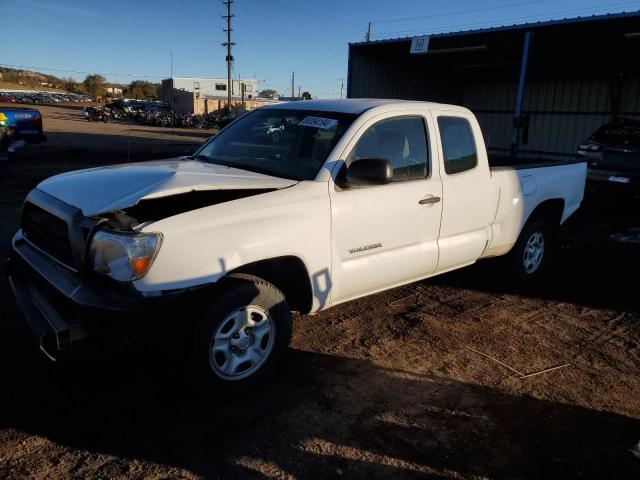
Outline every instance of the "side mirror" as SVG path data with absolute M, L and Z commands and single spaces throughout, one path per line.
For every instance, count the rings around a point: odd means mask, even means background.
M 349 185 L 363 186 L 380 185 L 386 184 L 391 182 L 393 177 L 393 169 L 389 160 L 377 158 L 371 158 L 369 159 L 361 159 L 353 161 L 348 167 L 346 173 L 346 180 Z

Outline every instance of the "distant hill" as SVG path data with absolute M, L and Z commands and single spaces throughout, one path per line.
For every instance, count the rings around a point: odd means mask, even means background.
M 60 77 L 35 71 L 0 67 L 0 88 L 20 90 L 20 89 L 27 90 L 58 91 L 62 90 L 74 93 L 82 93 L 81 84 L 71 77 Z M 127 88 L 128 84 L 110 83 L 105 84 L 111 87 L 117 87 L 123 89 Z
M 46 89 L 65 89 L 65 83 L 69 82 L 55 76 L 38 72 L 27 70 L 14 69 L 5 67 L 0 67 L 0 74 L 3 76 L 0 79 L 1 83 L 12 85 L 3 87 L 4 88 Z
M 79 94 L 85 94 L 97 97 L 120 97 L 124 93 L 132 98 L 149 99 L 157 99 L 160 95 L 160 84 L 137 80 L 129 84 L 106 82 L 102 75 L 98 74 L 87 75 L 83 82 L 70 77 L 59 77 L 35 71 L 18 69 L 0 66 L 0 89 L 21 90 L 60 91 Z M 110 87 L 122 89 L 115 94 L 107 90 Z M 96 76 L 99 80 L 99 88 L 92 88 L 96 80 Z

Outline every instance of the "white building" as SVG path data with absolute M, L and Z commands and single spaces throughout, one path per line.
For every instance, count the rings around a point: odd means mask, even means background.
M 162 93 L 163 101 L 170 104 L 171 93 L 172 89 L 195 93 L 199 96 L 205 98 L 226 99 L 228 95 L 227 88 L 227 78 L 185 77 L 174 77 L 162 80 Z M 244 91 L 245 99 L 251 99 L 257 97 L 258 87 L 258 80 L 254 79 L 233 79 L 231 95 L 235 98 L 241 98 L 241 85 L 244 85 Z

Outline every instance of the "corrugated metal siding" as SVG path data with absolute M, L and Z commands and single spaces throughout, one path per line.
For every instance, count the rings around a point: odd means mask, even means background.
M 602 124 L 611 120 L 612 112 L 610 88 L 611 80 L 603 78 L 586 78 L 581 79 L 532 80 L 527 83 L 523 111 L 530 115 L 528 142 L 520 146 L 523 151 L 531 151 L 522 156 L 536 158 L 561 155 L 573 155 L 579 142 L 585 139 Z M 508 150 L 513 139 L 512 121 L 516 92 L 516 83 L 492 81 L 475 83 L 466 85 L 463 104 L 475 112 L 485 135 L 489 147 Z M 621 88 L 619 110 L 621 116 L 640 119 L 639 106 L 640 78 L 624 78 Z
M 513 122 L 517 84 L 515 80 L 489 80 L 476 82 L 458 83 L 442 78 L 430 76 L 424 71 L 410 68 L 405 64 L 390 57 L 364 53 L 355 49 L 350 49 L 349 96 L 355 98 L 390 98 L 424 100 L 465 105 L 476 113 L 489 147 L 509 152 L 514 135 Z M 580 78 L 576 79 L 531 79 L 526 83 L 523 111 L 530 114 L 528 142 L 521 145 L 522 157 L 543 158 L 561 155 L 572 156 L 579 142 L 585 139 L 602 124 L 611 120 L 611 80 L 606 78 Z M 621 116 L 640 119 L 640 77 L 625 77 L 621 84 L 619 111 Z
M 383 98 L 434 101 L 448 103 L 460 103 L 461 91 L 459 86 L 443 79 L 430 77 L 425 72 L 388 57 L 370 56 L 353 50 L 350 52 L 348 86 L 348 95 L 352 98 Z

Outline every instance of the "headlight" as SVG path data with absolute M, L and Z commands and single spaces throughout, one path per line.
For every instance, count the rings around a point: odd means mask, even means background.
M 98 231 L 93 237 L 90 247 L 90 255 L 95 271 L 105 274 L 118 281 L 129 281 L 139 279 L 145 275 L 153 262 L 161 244 L 162 238 L 161 234 L 157 233 L 132 234 L 118 233 L 110 233 L 103 231 Z
M 597 144 L 580 144 L 578 148 L 581 150 L 592 151 L 599 151 L 602 147 L 601 145 Z

